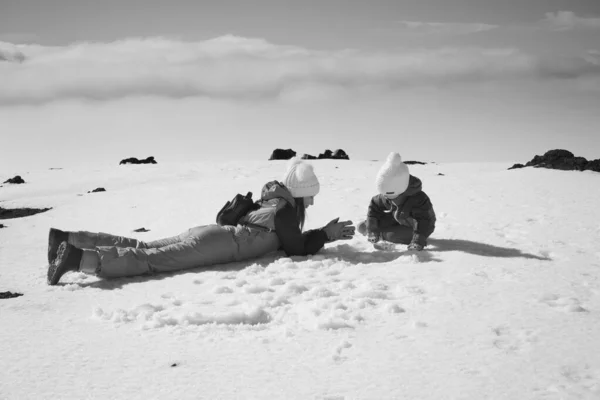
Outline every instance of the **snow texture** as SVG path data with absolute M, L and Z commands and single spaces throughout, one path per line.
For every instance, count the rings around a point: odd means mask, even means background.
M 375 249 L 363 236 L 329 244 L 315 256 L 289 257 L 277 252 L 254 260 L 168 274 L 105 281 L 80 273 L 68 273 L 55 288 L 46 285 L 46 254 L 48 229 L 103 231 L 148 240 L 174 235 L 191 227 L 214 222 L 216 211 L 236 193 L 259 192 L 263 183 L 277 178 L 286 169 L 286 162 L 235 162 L 114 166 L 31 171 L 23 175 L 29 184 L 0 188 L 3 207 L 53 207 L 49 212 L 7 221 L 0 233 L 0 291 L 20 292 L 24 296 L 0 300 L 0 399 L 417 399 L 600 399 L 600 226 L 599 222 L 600 175 L 592 172 L 577 173 L 540 169 L 506 170 L 506 164 L 432 164 L 411 166 L 411 173 L 421 178 L 438 214 L 437 228 L 426 251 L 411 253 L 402 245 L 383 243 Z M 375 162 L 322 160 L 314 165 L 322 190 L 308 210 L 307 229 L 319 228 L 335 217 L 359 222 L 365 215 L 380 164 Z M 91 187 L 105 186 L 106 192 L 80 196 Z M 149 228 L 149 232 L 131 232 L 140 225 Z

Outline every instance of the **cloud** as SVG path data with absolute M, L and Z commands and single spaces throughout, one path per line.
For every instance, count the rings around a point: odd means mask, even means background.
M 545 14 L 545 18 L 542 22 L 547 25 L 556 30 L 588 29 L 600 29 L 600 18 L 582 17 L 577 16 L 574 12 L 568 11 L 559 11 L 554 13 L 550 12 Z
M 21 63 L 25 60 L 25 55 L 15 47 L 16 46 L 0 42 L 0 62 L 4 62 Z
M 600 51 L 596 50 L 589 50 L 586 56 L 584 57 L 586 61 L 597 66 L 600 66 Z
M 497 28 L 500 26 L 481 23 L 449 23 L 429 22 L 407 21 L 399 21 L 400 25 L 405 28 L 416 33 L 425 34 L 456 35 L 463 35 L 483 32 L 492 30 Z
M 319 96 L 344 96 L 356 93 L 399 90 L 411 86 L 447 85 L 456 83 L 514 79 L 562 79 L 600 73 L 600 66 L 584 59 L 542 60 L 516 49 L 449 48 L 430 50 L 396 50 L 369 52 L 356 50 L 320 51 L 293 46 L 278 45 L 259 39 L 224 36 L 206 41 L 188 42 L 159 38 L 131 39 L 107 43 L 77 43 L 66 46 L 16 45 L 0 42 L 0 53 L 4 62 L 0 62 L 0 104 L 36 104 L 68 99 L 110 100 L 135 96 L 155 96 L 172 98 L 199 97 L 236 100 L 279 99 L 291 95 L 302 98 L 315 94 Z

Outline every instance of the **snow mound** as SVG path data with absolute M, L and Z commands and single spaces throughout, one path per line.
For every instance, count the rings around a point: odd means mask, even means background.
M 118 309 L 114 311 L 105 311 L 100 308 L 96 308 L 93 313 L 93 317 L 117 323 L 130 323 L 138 321 L 144 322 L 143 328 L 159 328 L 169 326 L 182 326 L 214 324 L 231 325 L 250 325 L 267 324 L 272 320 L 271 315 L 263 309 L 258 307 L 246 312 L 242 311 L 232 311 L 221 314 L 215 314 L 209 315 L 196 312 L 192 312 L 180 314 L 175 313 L 171 310 L 166 310 L 161 306 L 157 306 L 149 304 L 144 304 L 129 310 Z

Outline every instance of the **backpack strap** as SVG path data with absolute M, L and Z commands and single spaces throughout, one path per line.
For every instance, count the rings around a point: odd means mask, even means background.
M 256 229 L 260 231 L 270 233 L 275 231 L 276 230 L 272 229 L 259 225 L 247 222 L 248 223 L 243 223 L 242 226 L 245 226 L 251 228 Z

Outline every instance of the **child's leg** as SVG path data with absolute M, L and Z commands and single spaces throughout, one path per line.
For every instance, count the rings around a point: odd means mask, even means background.
M 238 247 L 234 239 L 232 232 L 220 226 L 212 225 L 192 229 L 194 236 L 189 236 L 185 240 L 159 248 L 146 249 L 142 248 L 122 248 L 114 246 L 99 246 L 95 252 L 84 252 L 84 257 L 81 264 L 81 270 L 90 273 L 94 273 L 103 278 L 114 278 L 140 275 L 159 272 L 169 272 L 235 261 L 238 251 Z
M 388 230 L 388 229 L 399 225 L 397 221 L 393 217 L 392 213 L 386 213 L 383 218 L 378 221 L 378 227 L 381 232 Z M 358 223 L 357 228 L 358 232 L 364 235 L 368 234 L 367 233 L 367 222 L 368 221 L 364 220 Z
M 382 236 L 385 240 L 396 243 L 405 244 L 409 244 L 412 242 L 415 232 L 412 227 L 410 227 L 403 225 L 396 225 L 396 226 L 389 228 L 386 232 L 382 232 Z M 427 239 L 433 232 L 435 227 L 433 226 L 429 230 L 419 235 L 421 239 L 419 241 L 421 245 L 426 246 L 427 244 Z
M 404 225 L 396 224 L 395 226 L 386 228 L 386 231 L 382 232 L 382 238 L 387 241 L 395 243 L 404 244 L 410 244 L 412 240 L 413 234 L 413 228 Z

